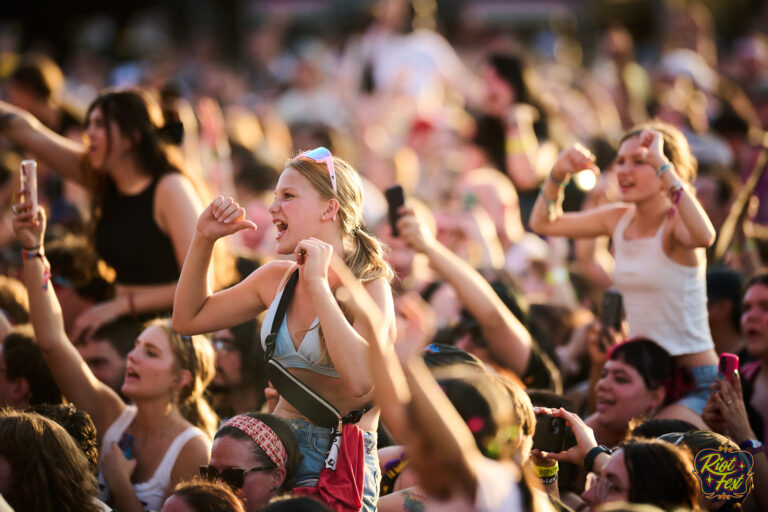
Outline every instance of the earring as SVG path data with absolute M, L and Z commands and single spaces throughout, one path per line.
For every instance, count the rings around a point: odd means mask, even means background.
M 276 491 L 278 488 L 277 486 L 273 485 L 272 487 L 272 491 Z

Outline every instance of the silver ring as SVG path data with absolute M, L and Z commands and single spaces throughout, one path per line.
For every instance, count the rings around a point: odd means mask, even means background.
M 727 405 L 731 405 L 733 404 L 733 400 L 729 400 L 727 403 Z
M 17 206 L 18 205 L 12 205 L 11 209 L 14 214 L 17 214 L 18 213 Z

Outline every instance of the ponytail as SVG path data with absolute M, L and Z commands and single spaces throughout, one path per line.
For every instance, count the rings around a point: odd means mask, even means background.
M 394 273 L 391 267 L 384 259 L 384 248 L 379 240 L 367 232 L 362 227 L 354 228 L 352 235 L 353 241 L 353 248 L 348 253 L 344 261 L 355 276 L 363 282 L 371 281 L 382 278 L 389 282 L 393 279 Z

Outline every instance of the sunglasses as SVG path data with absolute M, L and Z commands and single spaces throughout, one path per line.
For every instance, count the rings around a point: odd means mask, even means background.
M 228 468 L 221 471 L 210 465 L 204 465 L 199 467 L 199 473 L 202 478 L 210 482 L 214 482 L 219 479 L 230 487 L 235 490 L 241 489 L 244 484 L 246 474 L 256 471 L 267 471 L 275 469 L 277 466 L 261 466 L 248 469 L 232 468 Z
M 299 155 L 300 158 L 308 158 L 319 163 L 325 163 L 328 170 L 334 193 L 335 195 L 337 192 L 337 187 L 335 169 L 332 156 L 329 150 L 324 147 L 320 147 L 307 151 Z

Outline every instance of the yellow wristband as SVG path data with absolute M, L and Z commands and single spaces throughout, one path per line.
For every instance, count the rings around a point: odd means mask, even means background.
M 533 465 L 534 469 L 536 473 L 539 478 L 544 478 L 551 477 L 557 474 L 559 470 L 559 465 L 556 461 L 553 466 L 549 467 L 543 466 Z

